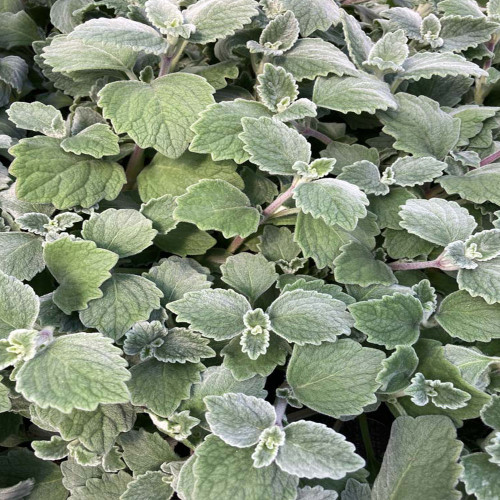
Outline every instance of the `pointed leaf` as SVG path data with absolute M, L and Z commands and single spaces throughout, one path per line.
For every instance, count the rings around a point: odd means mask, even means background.
M 65 124 L 61 112 L 57 109 L 50 105 L 46 105 L 39 102 L 28 103 L 24 102 L 14 102 L 7 111 L 8 118 L 19 128 L 35 131 L 54 138 L 64 138 L 67 134 Z

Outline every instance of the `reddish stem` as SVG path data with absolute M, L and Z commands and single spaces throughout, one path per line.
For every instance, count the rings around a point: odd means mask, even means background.
M 482 160 L 481 160 L 480 164 L 481 168 L 483 166 L 485 166 L 494 162 L 498 159 L 500 158 L 500 150 L 488 156 Z
M 327 145 L 334 141 L 331 138 L 324 134 L 314 129 L 308 127 L 301 130 L 301 134 L 305 136 L 306 137 L 313 137 L 319 140 L 324 144 Z
M 439 259 L 436 259 L 432 261 L 425 261 L 409 262 L 399 261 L 388 264 L 390 268 L 394 270 L 414 270 L 428 268 L 441 268 L 441 264 Z

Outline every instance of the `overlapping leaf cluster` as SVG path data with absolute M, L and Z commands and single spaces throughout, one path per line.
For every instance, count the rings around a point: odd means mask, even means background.
M 206 500 L 411 500 L 500 499 L 500 105 L 500 1 L 459 0 L 4 0 L 0 5 L 0 419 L 0 497 L 37 499 Z

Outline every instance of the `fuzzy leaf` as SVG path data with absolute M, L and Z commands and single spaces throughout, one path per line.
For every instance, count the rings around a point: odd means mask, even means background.
M 297 40 L 299 33 L 299 24 L 292 11 L 288 11 L 283 14 L 279 14 L 273 19 L 269 23 L 264 29 L 260 35 L 258 43 L 251 41 L 247 42 L 247 46 L 251 53 L 262 53 L 266 55 L 281 55 L 292 47 Z
M 354 113 L 359 114 L 363 112 L 373 114 L 378 110 L 383 110 L 394 109 L 398 107 L 397 99 L 391 93 L 388 85 L 384 82 L 378 79 L 365 74 L 360 74 L 357 76 L 331 76 L 324 78 L 318 78 L 315 83 L 313 94 L 313 100 L 318 106 L 343 113 Z
M 163 298 L 161 302 L 162 306 L 174 301 L 181 299 L 188 292 L 193 292 L 210 288 L 211 284 L 207 279 L 208 270 L 201 266 L 197 266 L 195 261 L 191 259 L 184 259 L 174 256 L 172 256 L 167 259 L 160 261 L 159 265 L 153 266 L 148 273 L 142 275 L 146 278 L 154 282 L 163 294 Z
M 14 102 L 7 111 L 8 118 L 19 128 L 39 132 L 50 137 L 59 138 L 64 138 L 67 133 L 63 117 L 60 111 L 52 106 L 37 102 L 30 103 L 20 102 Z
M 324 341 L 334 342 L 339 335 L 349 335 L 352 324 L 352 320 L 346 309 L 346 304 L 323 293 L 299 289 L 284 293 L 273 302 L 268 310 L 272 330 L 290 342 L 294 342 L 299 345 L 310 344 L 318 345 Z
M 474 269 L 460 269 L 457 277 L 457 281 L 460 289 L 467 290 L 472 297 L 481 297 L 489 304 L 500 302 L 500 256 L 488 261 L 478 263 L 478 267 Z
M 257 119 L 246 117 L 242 119 L 243 133 L 238 136 L 244 143 L 243 149 L 249 154 L 250 161 L 258 165 L 260 169 L 274 175 L 292 175 L 296 172 L 291 168 L 298 161 L 309 163 L 311 156 L 311 148 L 307 140 L 296 131 L 279 121 L 265 117 Z
M 461 290 L 453 293 L 444 298 L 435 317 L 436 321 L 444 328 L 449 335 L 459 338 L 467 342 L 487 342 L 494 338 L 500 337 L 500 304 L 494 304 L 490 305 L 480 297 L 472 297 L 466 290 Z
M 332 44 L 326 42 L 318 38 L 305 38 L 297 41 L 293 48 L 288 51 L 282 56 L 274 57 L 273 64 L 283 67 L 286 71 L 292 74 L 296 81 L 300 82 L 305 79 L 312 80 L 318 76 L 325 76 L 331 73 L 340 76 L 345 74 L 349 75 L 353 75 L 357 74 L 356 68 L 344 53 Z
M 164 417 L 168 417 L 178 408 L 182 401 L 189 398 L 192 383 L 198 382 L 203 365 L 190 363 L 163 363 L 153 358 L 133 366 L 130 370 L 132 377 L 128 384 L 130 390 L 132 403 L 137 406 L 145 406 L 157 415 Z
M 176 201 L 175 197 L 169 194 L 166 194 L 157 198 L 151 198 L 148 202 L 141 205 L 140 213 L 153 222 L 153 229 L 157 230 L 159 234 L 166 234 L 177 226 L 177 221 L 173 218 L 173 213 L 176 206 Z
M 157 153 L 153 160 L 138 176 L 138 188 L 142 200 L 146 202 L 167 194 L 174 196 L 179 196 L 185 193 L 188 187 L 204 179 L 218 179 L 226 181 L 238 188 L 242 189 L 245 185 L 236 171 L 237 165 L 232 161 L 225 161 L 215 162 L 207 155 L 200 155 L 189 152 L 185 152 L 180 158 L 171 159 Z
M 22 283 L 21 281 L 0 271 L 0 338 L 7 338 L 10 332 L 17 329 L 30 329 L 34 324 L 38 316 L 40 305 L 39 300 L 31 287 Z
M 246 328 L 243 321 L 244 314 L 252 308 L 245 297 L 231 290 L 213 289 L 187 293 L 182 299 L 168 304 L 168 309 L 177 314 L 177 322 L 188 322 L 193 330 L 199 331 L 208 337 L 218 340 L 229 339 L 243 332 Z
M 344 35 L 351 60 L 360 68 L 362 68 L 363 62 L 367 60 L 374 45 L 370 38 L 363 31 L 359 22 L 352 16 L 341 10 L 341 18 Z
M 169 477 L 161 471 L 147 471 L 143 474 L 139 475 L 132 481 L 128 483 L 126 491 L 119 497 L 123 500 L 136 500 L 140 499 L 147 500 L 151 500 L 161 498 L 167 500 L 172 497 L 174 491 L 169 482 L 164 480 Z
M 45 265 L 43 257 L 42 239 L 32 234 L 22 232 L 13 231 L 9 232 L 0 232 L 0 270 L 9 275 L 21 280 L 29 280 L 44 269 Z
M 424 184 L 426 182 L 431 182 L 436 178 L 441 176 L 443 171 L 448 165 L 444 162 L 439 161 L 431 157 L 424 157 L 418 158 L 407 156 L 398 159 L 389 167 L 395 184 L 402 186 L 412 186 Z
M 232 34 L 250 22 L 252 17 L 258 14 L 256 0 L 201 0 L 196 3 L 192 4 L 183 12 L 185 22 L 195 25 L 196 31 L 190 36 L 190 41 L 194 43 L 206 44 L 214 41 L 217 39 L 222 39 Z
M 398 417 L 393 425 L 387 451 L 385 455 L 380 472 L 375 482 L 372 493 L 374 500 L 391 500 L 402 497 L 416 500 L 423 497 L 457 500 L 462 496 L 455 488 L 462 468 L 456 463 L 462 449 L 462 443 L 456 439 L 456 430 L 451 420 L 445 417 L 429 415 L 416 418 L 406 417 Z
M 345 441 L 345 437 L 322 424 L 314 422 L 301 421 L 292 423 L 285 427 L 285 443 L 279 448 L 276 463 L 285 472 L 307 478 L 320 478 L 341 479 L 349 472 L 357 470 L 363 466 L 365 462 L 362 458 L 354 453 L 354 445 Z
M 51 407 L 67 413 L 74 409 L 94 411 L 100 403 L 122 403 L 129 401 L 129 394 L 125 382 L 131 377 L 126 367 L 127 363 L 120 355 L 121 351 L 112 345 L 111 339 L 105 338 L 97 333 L 78 333 L 57 338 L 23 365 L 16 376 L 16 389 L 27 399 L 44 408 Z
M 460 206 L 455 202 L 436 198 L 428 200 L 408 200 L 399 213 L 402 220 L 399 225 L 404 228 L 409 232 L 438 245 L 445 246 L 452 242 L 468 238 L 477 226 L 476 222 L 466 209 Z
M 194 137 L 189 150 L 198 153 L 210 153 L 214 161 L 233 159 L 237 163 L 242 163 L 248 160 L 250 156 L 243 148 L 244 144 L 238 136 L 243 132 L 242 117 L 257 118 L 264 116 L 269 117 L 273 114 L 263 103 L 241 99 L 214 104 L 201 113 L 198 120 L 191 127 L 194 133 Z
M 104 198 L 110 200 L 116 198 L 126 180 L 124 172 L 121 166 L 115 162 L 99 160 L 83 155 L 79 156 L 64 152 L 60 146 L 60 140 L 48 137 L 38 136 L 22 140 L 9 150 L 15 157 L 10 168 L 10 173 L 17 177 L 16 188 L 16 194 L 21 200 L 39 203 L 51 203 L 60 210 L 80 205 L 86 207 L 90 207 Z
M 369 342 L 379 345 L 383 345 L 388 349 L 393 349 L 399 345 L 411 345 L 418 340 L 420 330 L 419 326 L 423 318 L 423 310 L 420 301 L 411 295 L 403 294 L 395 294 L 381 299 L 358 302 L 349 306 L 349 310 L 355 319 L 355 328 L 366 334 Z
M 202 444 L 196 450 L 196 459 L 194 463 L 194 474 L 196 481 L 192 500 L 205 500 L 209 498 L 228 499 L 243 495 L 246 500 L 260 500 L 264 498 L 278 498 L 282 500 L 295 500 L 297 493 L 298 478 L 281 471 L 274 463 L 267 467 L 259 468 L 253 468 L 252 449 L 236 449 L 226 444 L 215 436 L 208 436 Z
M 112 251 L 117 254 L 122 258 L 137 254 L 152 244 L 153 239 L 157 233 L 152 227 L 152 222 L 136 210 L 128 209 L 117 210 L 115 209 L 108 209 L 101 213 L 93 214 L 90 219 L 84 222 L 82 232 L 82 236 L 87 240 L 91 240 L 100 248 Z
M 273 66 L 272 64 L 266 63 L 264 66 L 264 71 L 257 78 L 258 82 L 257 91 L 261 100 L 271 111 L 275 112 L 282 111 L 288 107 L 298 96 L 298 88 L 292 75 L 282 68 Z
M 245 237 L 256 231 L 260 220 L 259 212 L 254 208 L 250 206 L 250 202 L 246 195 L 237 188 L 225 181 L 213 179 L 202 180 L 188 188 L 187 193 L 177 198 L 177 207 L 174 212 L 174 217 L 179 220 L 193 223 L 200 229 L 205 230 L 212 229 L 221 231 L 226 239 L 237 235 Z
M 468 61 L 463 57 L 457 54 L 447 53 L 422 52 L 414 55 L 407 59 L 403 65 L 403 72 L 397 77 L 404 80 L 412 80 L 429 79 L 436 75 L 441 77 L 452 76 L 472 76 L 476 77 L 485 76 L 485 71 L 480 68 L 477 64 Z
M 407 39 L 403 30 L 396 30 L 398 31 L 386 33 L 371 49 L 367 59 L 363 64 L 365 66 L 374 66 L 380 70 L 394 72 L 399 70 L 409 55 L 409 49 L 407 45 Z
M 222 276 L 222 280 L 232 288 L 238 292 L 244 294 L 252 303 L 275 283 L 278 277 L 276 272 L 274 263 L 268 262 L 264 256 L 260 254 L 241 253 L 235 256 L 230 256 L 221 267 Z
M 142 148 L 152 147 L 169 158 L 177 158 L 185 151 L 194 135 L 190 128 L 204 109 L 214 102 L 212 95 L 214 89 L 201 76 L 183 73 L 177 73 L 157 78 L 151 83 L 136 81 L 113 82 L 105 86 L 99 93 L 99 104 L 103 109 L 103 116 L 111 121 L 118 134 L 125 132 Z
M 226 443 L 237 448 L 245 448 L 256 444 L 262 432 L 274 424 L 276 417 L 274 409 L 267 401 L 255 397 L 242 394 L 228 393 L 223 396 L 207 396 L 204 401 L 208 410 L 206 418 L 212 432 Z
M 75 490 L 71 495 L 74 500 L 86 500 L 90 498 L 98 498 L 119 499 L 121 495 L 125 492 L 128 484 L 132 481 L 132 477 L 124 471 L 120 471 L 116 474 L 104 473 L 101 477 L 88 479 L 85 484 L 85 485 Z
M 172 328 L 163 339 L 163 343 L 154 350 L 154 357 L 160 361 L 171 363 L 183 363 L 187 362 L 194 363 L 199 363 L 202 358 L 210 358 L 216 355 L 215 351 L 208 346 L 209 341 L 197 333 L 184 328 Z
M 393 353 L 389 357 L 382 361 L 382 369 L 378 374 L 376 380 L 381 384 L 380 391 L 386 393 L 394 393 L 404 389 L 410 384 L 410 378 L 418 366 L 418 359 L 414 349 L 410 346 L 398 345 Z
M 114 19 L 104 18 L 92 19 L 78 26 L 68 35 L 68 39 L 73 40 L 80 40 L 85 43 L 98 43 L 114 47 L 116 49 L 120 50 L 124 48 L 132 50 L 135 52 L 143 52 L 153 54 L 161 54 L 165 52 L 168 46 L 165 39 L 156 30 L 149 26 L 123 17 Z
M 459 194 L 461 197 L 476 203 L 483 203 L 487 201 L 497 204 L 500 203 L 500 193 L 498 181 L 500 178 L 500 166 L 497 164 L 486 165 L 486 166 L 469 171 L 464 176 L 448 175 L 441 177 L 438 181 L 448 194 Z
M 23 9 L 18 12 L 2 12 L 0 15 L 0 48 L 5 49 L 10 49 L 14 47 L 29 47 L 35 40 L 39 40 L 42 36 L 37 25 L 33 20 Z
M 103 334 L 116 340 L 120 338 L 138 321 L 147 320 L 153 310 L 160 308 L 160 299 L 163 293 L 150 281 L 142 277 L 130 274 L 120 274 L 114 275 L 101 286 L 103 296 L 89 302 L 88 307 L 79 313 L 80 319 L 85 326 L 95 328 Z
M 396 139 L 394 146 L 397 150 L 401 150 L 419 157 L 428 156 L 441 160 L 454 148 L 458 141 L 460 130 L 460 121 L 441 110 L 438 103 L 424 96 L 415 96 L 404 93 L 398 93 L 395 97 L 397 104 L 396 110 L 379 113 L 379 117 L 384 126 L 383 131 Z
M 337 24 L 340 20 L 340 9 L 335 3 L 328 0 L 311 0 L 307 5 L 299 0 L 284 0 L 282 3 L 284 8 L 293 12 L 299 23 L 301 35 L 305 38 L 316 31 L 327 31 L 332 24 Z
M 500 487 L 500 477 L 498 473 L 499 468 L 497 464 L 493 463 L 489 460 L 490 456 L 486 453 L 473 453 L 463 457 L 461 462 L 463 466 L 463 470 L 461 478 L 465 485 L 465 489 L 468 494 L 473 495 L 479 500 L 491 500 L 495 498 Z
M 385 356 L 380 350 L 363 347 L 358 343 L 349 339 L 341 339 L 334 343 L 326 343 L 319 346 L 308 345 L 295 347 L 287 369 L 287 379 L 297 399 L 312 409 L 333 417 L 337 418 L 343 415 L 357 415 L 363 411 L 363 407 L 376 401 L 375 392 L 379 385 L 375 379 L 381 367 L 381 363 Z
M 383 195 L 389 193 L 389 186 L 381 182 L 381 178 L 379 170 L 377 166 L 368 160 L 361 160 L 349 165 L 344 166 L 341 173 L 337 178 L 359 187 L 363 191 L 368 194 Z
M 369 204 L 365 194 L 356 186 L 346 181 L 328 178 L 302 184 L 295 188 L 293 196 L 297 202 L 297 206 L 306 214 L 310 214 L 315 218 L 321 217 L 329 226 L 338 225 L 348 231 L 354 230 L 358 222 L 358 219 L 366 217 L 367 212 L 365 206 Z
M 89 155 L 95 158 L 101 158 L 104 156 L 116 155 L 120 153 L 119 142 L 119 137 L 112 132 L 108 125 L 100 123 L 96 123 L 86 128 L 74 136 L 66 138 L 60 143 L 64 151 L 73 153 L 78 155 L 83 154 Z
M 391 285 L 397 281 L 388 265 L 375 258 L 371 251 L 363 244 L 354 240 L 341 247 L 341 253 L 333 262 L 335 269 L 335 278 L 339 283 L 354 284 L 364 286 L 368 286 L 374 284 Z

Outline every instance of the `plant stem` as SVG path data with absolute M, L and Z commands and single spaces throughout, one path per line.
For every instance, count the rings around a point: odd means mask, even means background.
M 440 259 L 436 259 L 431 261 L 425 261 L 409 262 L 399 261 L 388 264 L 390 268 L 394 270 L 414 270 L 428 268 L 441 268 L 441 264 L 439 260 Z
M 283 421 L 285 414 L 286 409 L 288 404 L 286 399 L 285 398 L 277 397 L 274 404 L 275 409 L 276 417 L 275 425 L 279 426 L 281 429 L 283 426 Z
M 370 435 L 368 423 L 367 419 L 366 414 L 361 414 L 358 418 L 361 433 L 363 442 L 365 449 L 367 460 L 367 469 L 369 470 L 371 479 L 374 480 L 378 472 L 379 468 L 379 464 L 376 458 L 375 452 L 374 452 Z
M 308 137 L 313 137 L 319 140 L 324 144 L 327 145 L 334 141 L 331 138 L 324 134 L 316 130 L 309 127 L 307 127 L 303 128 L 299 126 L 299 131 L 303 136 Z
M 482 105 L 485 99 L 489 92 L 488 88 L 485 89 L 486 82 L 487 80 L 487 76 L 482 76 L 476 79 L 476 83 L 474 93 L 474 99 L 476 104 Z M 489 42 L 486 44 L 486 48 L 493 53 L 498 40 L 497 36 L 493 35 Z M 489 58 L 483 63 L 483 69 L 487 72 L 492 65 L 494 56 Z
M 181 57 L 187 42 L 186 40 L 182 40 L 182 41 L 173 46 L 173 49 L 162 55 L 161 60 L 159 73 L 158 77 L 164 76 L 170 73 L 175 70 L 177 64 Z
M 129 159 L 126 169 L 126 176 L 127 182 L 123 188 L 124 191 L 131 190 L 134 188 L 136 181 L 137 177 L 141 171 L 144 165 L 144 149 L 143 149 L 137 145 L 135 145 L 134 149 Z
M 295 177 L 290 187 L 286 191 L 281 194 L 263 211 L 261 220 L 259 224 L 260 226 L 268 219 L 293 195 L 293 191 L 299 182 L 300 178 L 299 177 Z M 232 241 L 226 250 L 230 253 L 234 253 L 243 243 L 245 239 L 237 235 Z
M 481 160 L 480 165 L 481 167 L 492 163 L 496 161 L 496 160 L 500 158 L 500 151 L 498 151 L 494 153 Z
M 288 422 L 292 422 L 305 418 L 318 414 L 319 413 L 315 411 L 308 408 L 304 408 L 306 409 L 299 410 L 288 415 L 287 418 Z

